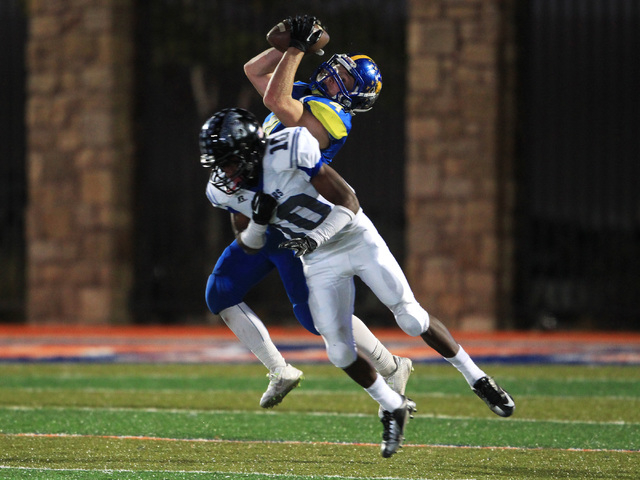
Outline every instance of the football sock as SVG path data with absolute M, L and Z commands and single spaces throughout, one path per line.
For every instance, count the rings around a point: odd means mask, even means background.
M 486 375 L 475 363 L 461 346 L 460 347 L 458 353 L 452 358 L 444 358 L 462 373 L 469 385 L 472 387 L 475 382 Z
M 370 396 L 381 405 L 384 410 L 392 412 L 402 405 L 402 396 L 392 390 L 386 383 L 380 374 L 377 374 L 377 378 L 371 386 L 365 389 Z
M 385 346 L 378 340 L 364 323 L 357 316 L 352 316 L 352 325 L 354 338 L 358 351 L 368 358 L 378 373 L 384 376 L 387 376 L 393 373 L 397 367 L 393 356 Z
M 244 346 L 251 350 L 256 357 L 272 372 L 277 368 L 286 366 L 286 362 L 272 341 L 266 328 L 262 322 L 247 304 L 243 302 L 234 306 L 228 308 L 220 312 L 220 316 Z

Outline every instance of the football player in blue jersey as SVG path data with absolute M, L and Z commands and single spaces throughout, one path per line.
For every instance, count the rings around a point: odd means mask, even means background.
M 299 16 L 292 19 L 292 46 L 285 53 L 271 48 L 245 63 L 245 72 L 271 112 L 264 121 L 263 128 L 267 135 L 275 134 L 286 127 L 305 126 L 319 142 L 323 161 L 328 164 L 346 140 L 351 128 L 351 118 L 355 113 L 370 110 L 379 94 L 382 84 L 379 68 L 369 56 L 358 54 L 338 54 L 319 66 L 309 83 L 295 82 L 294 77 L 307 48 L 311 45 L 308 38 L 316 21 L 315 17 Z M 269 227 L 265 245 L 257 255 L 247 255 L 235 241 L 224 250 L 208 280 L 206 291 L 207 305 L 214 314 L 218 314 L 245 346 L 250 349 L 269 371 L 269 386 L 259 402 L 262 407 L 269 408 L 279 404 L 288 393 L 299 384 L 302 374 L 300 370 L 287 363 L 272 341 L 264 324 L 244 301 L 245 294 L 275 268 L 277 268 L 296 317 L 306 329 L 317 335 L 308 306 L 308 290 L 300 260 L 289 252 L 278 248 L 278 244 L 283 241 L 282 233 Z M 403 394 L 412 369 L 411 359 L 392 355 L 360 319 L 354 316 L 353 325 L 356 345 L 396 392 Z M 230 209 L 233 229 L 236 236 L 247 226 L 237 224 L 239 217 Z M 207 158 L 203 156 L 203 165 L 207 165 Z M 245 201 L 252 202 L 248 196 Z

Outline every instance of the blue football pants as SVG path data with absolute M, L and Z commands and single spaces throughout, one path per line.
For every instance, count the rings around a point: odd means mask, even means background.
M 315 335 L 319 335 L 314 326 L 308 304 L 309 292 L 304 274 L 301 260 L 296 258 L 292 250 L 278 248 L 279 244 L 285 240 L 284 236 L 274 228 L 268 228 L 267 233 L 267 240 L 265 246 L 256 254 L 251 255 L 244 252 L 235 240 L 226 248 L 218 260 L 208 280 L 206 290 L 206 302 L 211 312 L 216 314 L 225 309 L 241 303 L 248 292 L 276 267 L 288 297 L 293 307 L 294 314 L 302 326 Z

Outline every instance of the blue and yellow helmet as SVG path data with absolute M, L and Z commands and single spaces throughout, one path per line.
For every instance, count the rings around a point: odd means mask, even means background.
M 317 91 L 324 96 L 342 105 L 345 109 L 353 114 L 370 110 L 377 99 L 382 87 L 382 77 L 378 66 L 368 55 L 356 53 L 348 54 L 335 54 L 328 61 L 321 64 L 315 71 L 310 80 L 312 90 Z M 337 66 L 342 66 L 355 80 L 353 89 L 349 91 L 345 86 L 337 71 Z M 341 90 L 336 95 L 331 96 L 325 86 L 324 82 L 329 77 L 333 78 Z

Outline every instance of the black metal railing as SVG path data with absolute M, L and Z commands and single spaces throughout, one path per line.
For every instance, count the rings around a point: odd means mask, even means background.
M 640 329 L 640 190 L 637 185 L 640 177 L 640 63 L 637 56 L 640 51 L 640 2 L 633 0 L 533 0 L 523 3 L 520 18 L 520 81 L 519 205 L 518 209 L 516 311 L 525 326 L 587 326 L 597 328 Z
M 26 201 L 24 107 L 25 103 L 25 64 L 24 60 L 26 28 L 25 2 L 17 0 L 3 0 L 0 4 L 0 44 L 4 46 L 0 51 L 0 321 L 19 321 L 24 318 L 25 274 L 24 216 Z

